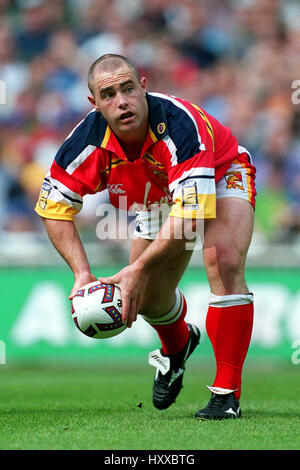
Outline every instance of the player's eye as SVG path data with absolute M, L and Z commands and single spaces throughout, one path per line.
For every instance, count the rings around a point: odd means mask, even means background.
M 107 91 L 101 95 L 103 99 L 109 99 L 113 98 L 114 94 L 114 92 L 112 91 Z

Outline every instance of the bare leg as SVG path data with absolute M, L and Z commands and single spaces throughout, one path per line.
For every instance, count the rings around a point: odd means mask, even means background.
M 175 290 L 190 260 L 193 251 L 188 251 L 183 251 L 180 253 L 170 262 L 164 264 L 154 271 L 150 279 L 147 287 L 145 296 L 142 303 L 142 307 L 139 313 L 147 316 L 153 318 L 159 317 L 170 310 L 174 306 Z M 130 263 L 133 263 L 138 257 L 147 247 L 152 241 L 140 238 L 135 238 L 132 243 L 130 254 Z
M 217 218 L 205 222 L 205 238 L 203 250 L 203 258 L 212 294 L 223 296 L 231 294 L 240 294 L 249 292 L 245 281 L 244 272 L 245 262 L 253 231 L 253 208 L 247 201 L 239 198 L 224 198 L 217 200 Z

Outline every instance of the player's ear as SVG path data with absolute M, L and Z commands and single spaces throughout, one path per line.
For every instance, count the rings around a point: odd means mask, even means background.
M 93 95 L 88 95 L 87 97 L 89 101 L 96 110 L 99 111 L 98 106 L 97 107 L 95 99 Z
M 142 77 L 140 81 L 141 85 L 141 86 L 146 93 L 146 86 L 147 84 L 146 77 Z

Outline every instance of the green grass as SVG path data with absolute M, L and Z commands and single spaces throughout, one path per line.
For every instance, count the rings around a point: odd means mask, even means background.
M 23 368 L 6 365 L 0 368 L 0 449 L 49 450 L 75 449 L 136 450 L 204 450 L 224 449 L 228 450 L 247 449 L 285 450 L 300 449 L 300 385 L 299 366 L 257 368 L 252 365 L 245 368 L 243 395 L 241 402 L 243 417 L 238 420 L 216 421 L 197 421 L 193 419 L 195 411 L 207 403 L 209 395 L 205 385 L 211 383 L 212 373 L 205 365 L 190 364 L 186 372 L 183 389 L 175 404 L 166 411 L 159 411 L 153 408 L 151 401 L 153 370 L 138 363 L 129 367 L 99 366 L 79 367 L 39 367 Z

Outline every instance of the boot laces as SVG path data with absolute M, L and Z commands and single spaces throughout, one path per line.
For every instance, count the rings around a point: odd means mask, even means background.
M 225 402 L 228 397 L 225 394 L 225 396 L 214 394 L 213 394 L 208 405 L 209 408 L 215 410 L 219 410 L 222 405 L 223 407 Z

